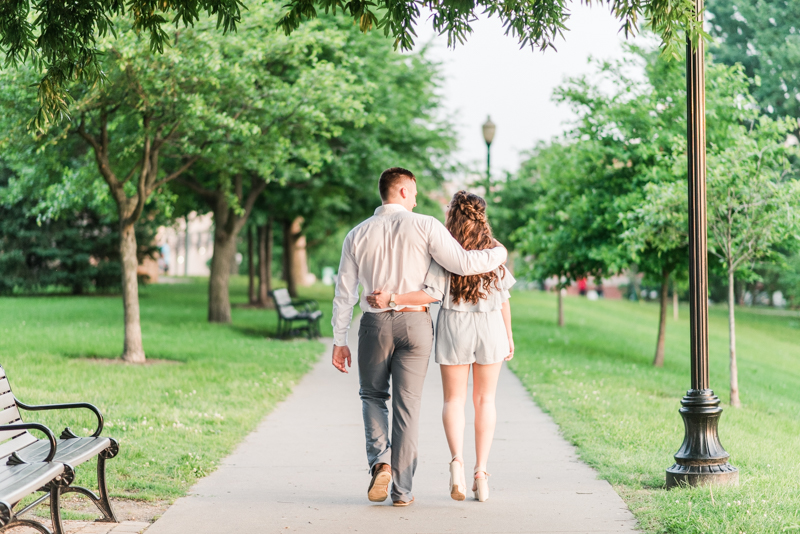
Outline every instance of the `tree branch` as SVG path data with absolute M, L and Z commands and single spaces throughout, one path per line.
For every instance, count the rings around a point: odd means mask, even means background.
M 195 163 L 200 159 L 200 155 L 196 155 L 189 158 L 187 162 L 178 169 L 169 175 L 153 184 L 150 190 L 151 192 L 154 191 L 166 183 L 176 179 L 182 174 L 190 168 Z M 188 183 L 180 182 L 190 187 Z
M 243 206 L 245 214 L 237 218 L 233 229 L 235 234 L 238 233 L 246 223 L 252 211 L 256 201 L 266 188 L 267 182 L 262 179 L 251 176 L 251 187 Z
M 124 210 L 126 206 L 127 198 L 124 193 L 123 184 L 119 182 L 112 170 L 102 143 L 93 135 L 86 130 L 85 125 L 84 118 L 82 117 L 76 132 L 82 138 L 90 145 L 93 150 L 100 174 L 104 179 L 111 190 L 112 196 L 117 204 L 120 220 L 122 220 Z M 104 124 L 102 129 L 105 133 L 105 138 L 107 143 L 107 129 Z M 107 119 L 107 116 L 103 113 L 101 121 Z
M 203 197 L 207 199 L 215 199 L 219 193 L 218 191 L 210 190 L 205 188 L 198 184 L 195 180 L 183 177 L 178 177 L 174 180 L 179 184 L 187 187 Z

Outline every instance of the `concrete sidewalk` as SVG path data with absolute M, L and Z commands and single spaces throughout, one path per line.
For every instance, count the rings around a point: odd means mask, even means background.
M 178 500 L 146 533 L 151 534 L 192 534 L 301 532 L 311 534 L 372 533 L 608 533 L 635 532 L 636 522 L 628 508 L 607 482 L 596 479 L 596 473 L 578 460 L 574 448 L 560 436 L 557 425 L 535 405 L 516 377 L 505 367 L 501 375 L 498 396 L 498 426 L 489 464 L 491 499 L 483 504 L 470 498 L 462 502 L 451 501 L 448 491 L 448 464 L 450 457 L 441 423 L 441 386 L 438 366 L 431 360 L 424 393 L 420 446 L 420 461 L 414 483 L 415 503 L 407 508 L 393 508 L 390 500 L 376 505 L 366 499 L 368 476 L 355 362 L 350 374 L 342 375 L 330 365 L 330 341 L 326 353 L 285 402 L 278 406 L 214 473 L 198 482 L 187 497 Z M 474 458 L 470 407 L 465 449 L 468 478 Z

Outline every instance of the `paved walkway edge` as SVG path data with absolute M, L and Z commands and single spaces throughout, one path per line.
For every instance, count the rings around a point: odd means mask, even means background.
M 355 363 L 349 374 L 342 375 L 330 365 L 331 341 L 326 339 L 326 352 L 285 401 L 276 407 L 213 473 L 200 481 L 147 530 L 147 534 L 217 534 L 221 532 L 292 532 L 328 534 L 363 532 L 433 534 L 450 533 L 636 533 L 636 519 L 608 482 L 597 479 L 597 473 L 579 460 L 575 448 L 563 439 L 556 424 L 535 404 L 516 376 L 504 367 L 498 389 L 498 426 L 489 465 L 491 494 L 489 502 L 451 501 L 447 490 L 449 453 L 441 425 L 441 384 L 437 365 L 432 362 L 426 379 L 420 435 L 420 459 L 414 483 L 415 504 L 406 508 L 393 508 L 390 503 L 371 504 L 366 498 L 368 479 Z M 474 460 L 472 411 L 468 404 L 465 454 L 468 471 Z M 355 356 L 355 327 L 349 341 Z

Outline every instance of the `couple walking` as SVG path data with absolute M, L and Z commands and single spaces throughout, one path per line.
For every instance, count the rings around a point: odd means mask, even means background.
M 381 174 L 379 188 L 382 203 L 373 216 L 354 228 L 344 241 L 333 307 L 334 344 L 332 365 L 345 374 L 352 361 L 346 338 L 355 304 L 359 303 L 358 284 L 364 287 L 360 303 L 363 314 L 359 325 L 358 368 L 367 453 L 371 476 L 368 492 L 369 501 L 382 502 L 391 494 L 394 506 L 406 506 L 414 502 L 412 480 L 417 464 L 420 403 L 434 337 L 429 304 L 439 301 L 442 305 L 437 324 L 435 359 L 440 366 L 444 393 L 443 422 L 452 458 L 450 465 L 450 496 L 457 501 L 466 499 L 463 449 L 465 418 L 464 412 L 470 367 L 473 373 L 476 458 L 472 491 L 479 502 L 488 499 L 487 463 L 496 423 L 495 394 L 502 361 L 512 359 L 514 351 L 508 297 L 514 279 L 503 265 L 508 251 L 493 238 L 486 216 L 486 202 L 478 196 L 460 190 L 447 206 L 446 227 L 432 217 L 413 213 L 417 194 L 416 179 L 408 169 L 390 168 Z M 392 432 L 390 439 L 387 403 L 391 398 L 393 411 Z

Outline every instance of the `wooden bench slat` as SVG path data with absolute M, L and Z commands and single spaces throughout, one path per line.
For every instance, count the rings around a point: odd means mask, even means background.
M 7 392 L 7 393 L 0 395 L 0 410 L 12 406 L 16 406 L 16 401 L 12 392 Z
M 17 451 L 35 443 L 40 440 L 37 437 L 26 431 L 22 430 L 16 437 L 4 443 L 0 444 L 0 459 L 4 458 Z
M 13 423 L 22 419 L 18 409 L 16 407 L 12 407 L 0 412 L 0 425 L 5 425 Z M 0 440 L 8 438 L 0 438 Z M 0 435 L 2 435 L 1 431 Z
M 54 461 L 67 463 L 73 467 L 76 467 L 93 458 L 111 444 L 109 438 L 103 437 L 80 437 L 82 438 L 61 439 L 57 440 L 57 451 Z M 49 442 L 43 439 L 19 452 L 19 456 L 26 462 L 32 462 L 43 461 L 49 452 L 50 448 Z
M 6 441 L 22 434 L 26 430 L 9 430 L 0 432 L 0 444 Z
M 64 465 L 53 462 L 48 463 L 26 464 L 14 466 L 1 466 L 0 471 L 0 498 L 6 502 L 13 503 L 34 492 L 53 479 L 64 471 Z
M 0 394 L 3 394 L 11 391 L 11 389 L 8 381 L 7 378 L 4 378 L 0 379 Z
M 20 413 L 16 405 L 16 401 L 12 392 L 10 392 L 0 395 L 0 425 L 6 425 L 17 421 L 21 419 Z M 5 431 L 0 433 L 0 441 L 10 438 L 12 435 L 16 435 L 19 433 L 7 434 L 12 431 Z
M 298 316 L 299 313 L 294 306 L 289 305 L 287 306 L 281 306 L 277 309 L 284 319 L 291 319 Z

